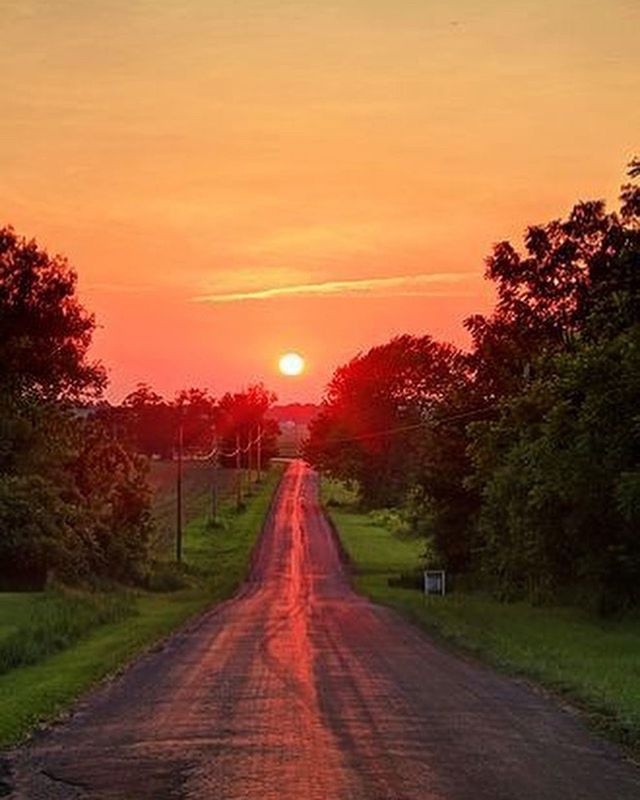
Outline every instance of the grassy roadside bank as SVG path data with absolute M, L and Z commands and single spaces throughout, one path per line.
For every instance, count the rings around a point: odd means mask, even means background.
M 344 547 L 355 565 L 355 587 L 374 601 L 394 608 L 420 626 L 510 674 L 532 679 L 581 709 L 597 729 L 632 749 L 636 755 L 640 755 L 640 617 L 615 621 L 597 619 L 578 609 L 561 607 L 533 607 L 524 603 L 502 604 L 485 595 L 456 592 L 444 598 L 425 598 L 419 590 L 387 585 L 389 579 L 420 566 L 421 543 L 414 540 L 399 539 L 369 516 L 356 511 L 347 498 L 336 498 L 335 489 L 324 486 L 323 496 Z
M 19 666 L 0 671 L 0 747 L 7 747 L 19 741 L 38 724 L 53 718 L 96 682 L 123 667 L 140 652 L 165 636 L 191 616 L 231 596 L 246 575 L 252 550 L 281 473 L 275 469 L 270 472 L 259 488 L 254 487 L 243 512 L 235 513 L 230 502 L 222 503 L 219 526 L 213 527 L 202 515 L 188 523 L 184 533 L 184 557 L 188 586 L 177 591 L 127 592 L 124 598 L 117 594 L 93 595 L 95 618 L 89 610 L 85 618 L 86 626 L 64 646 L 18 662 Z M 47 615 L 56 627 L 53 635 L 60 636 L 60 614 L 67 615 L 77 624 L 75 602 L 82 602 L 84 598 L 8 594 L 0 596 L 0 654 L 7 640 L 18 642 L 32 621 L 38 619 L 44 632 L 34 637 L 36 650 L 40 639 L 47 636 Z M 93 618 L 97 624 L 95 628 L 90 625 Z

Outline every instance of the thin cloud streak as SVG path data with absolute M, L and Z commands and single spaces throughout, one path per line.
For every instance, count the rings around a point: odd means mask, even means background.
M 227 303 L 251 300 L 266 300 L 283 297 L 297 296 L 301 297 L 347 295 L 406 296 L 442 296 L 442 291 L 428 289 L 432 284 L 461 284 L 478 277 L 477 273 L 463 272 L 461 273 L 442 273 L 363 279 L 341 280 L 267 288 L 258 290 L 201 295 L 192 299 L 196 302 L 211 303 Z

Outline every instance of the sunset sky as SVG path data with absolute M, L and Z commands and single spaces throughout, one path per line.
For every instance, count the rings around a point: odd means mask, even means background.
M 463 316 L 491 308 L 491 288 L 483 281 L 483 260 L 495 240 L 520 237 L 525 225 L 565 214 L 577 198 L 603 197 L 613 203 L 628 160 L 640 151 L 640 3 L 636 0 L 196 0 L 3 1 L 1 11 L 0 224 L 10 224 L 54 252 L 64 252 L 78 271 L 81 298 L 99 319 L 93 352 L 109 366 L 112 399 L 118 400 L 142 380 L 168 395 L 187 385 L 209 386 L 216 394 L 261 379 L 285 400 L 317 400 L 334 367 L 357 352 L 401 332 L 423 332 L 464 344 Z M 305 355 L 309 369 L 300 379 L 277 376 L 278 357 L 291 349 Z

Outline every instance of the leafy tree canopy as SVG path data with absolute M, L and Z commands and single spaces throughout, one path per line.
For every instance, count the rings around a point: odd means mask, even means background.
M 11 227 L 0 228 L 0 394 L 21 398 L 80 400 L 98 395 L 107 381 L 102 366 L 88 359 L 88 350 L 95 325 L 94 317 L 83 309 L 75 293 L 76 275 L 64 257 L 50 255 L 33 241 L 18 236 Z

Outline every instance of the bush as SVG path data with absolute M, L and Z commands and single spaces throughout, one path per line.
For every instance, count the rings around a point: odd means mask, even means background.
M 146 460 L 132 453 L 112 438 L 100 424 L 75 419 L 68 414 L 40 409 L 34 418 L 30 443 L 14 466 L 16 474 L 0 472 L 0 587 L 41 589 L 49 577 L 54 576 L 66 583 L 81 583 L 93 579 L 105 579 L 125 583 L 141 582 L 145 574 L 151 550 L 150 494 L 146 480 Z
M 5 589 L 42 589 L 52 572 L 81 574 L 87 569 L 86 547 L 82 539 L 82 528 L 77 510 L 64 501 L 58 488 L 50 482 L 38 476 L 6 476 L 0 476 L 0 585 Z
M 354 483 L 326 477 L 322 482 L 322 492 L 324 504 L 329 507 L 346 507 L 356 505 L 359 501 L 359 495 Z
M 373 524 L 384 528 L 395 536 L 404 537 L 412 536 L 414 532 L 408 520 L 402 510 L 385 508 L 386 509 L 376 509 L 369 512 L 369 518 Z
M 476 427 L 472 448 L 483 502 L 479 520 L 482 565 L 485 572 L 506 598 L 525 597 L 537 602 L 553 599 L 562 587 L 583 585 L 600 598 L 602 611 L 610 611 L 640 602 L 640 537 L 638 533 L 638 464 L 640 460 L 640 325 L 606 343 L 579 344 L 574 351 L 557 357 L 523 396 L 502 405 L 501 420 Z

